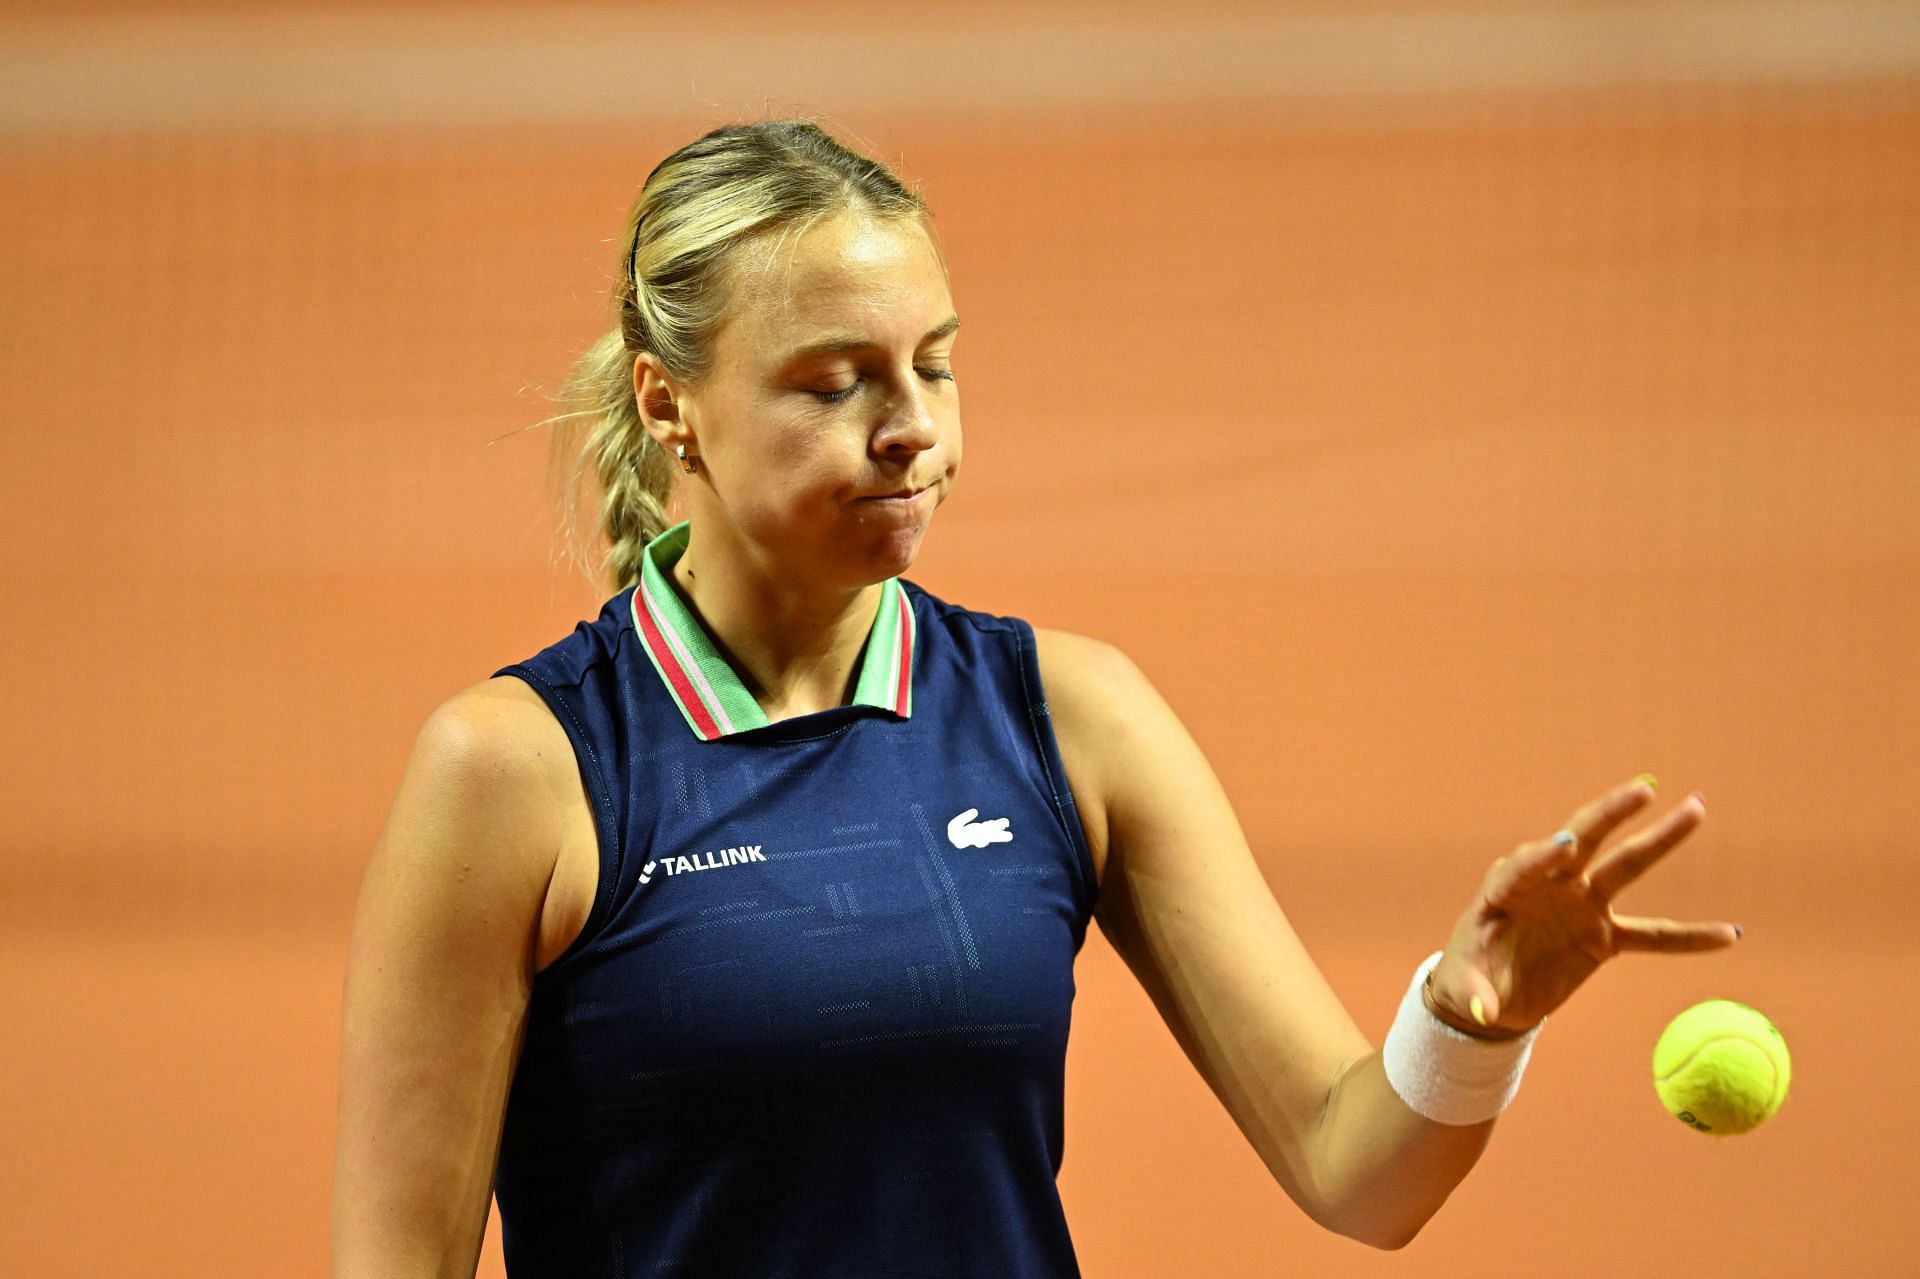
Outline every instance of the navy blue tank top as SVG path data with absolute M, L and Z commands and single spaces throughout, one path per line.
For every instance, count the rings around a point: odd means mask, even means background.
M 1096 881 L 1048 717 L 1029 625 L 947 604 L 901 578 L 886 583 L 849 704 L 769 725 L 667 573 L 688 537 L 683 523 L 650 544 L 639 583 L 608 600 L 599 617 L 527 661 L 502 668 L 539 691 L 572 740 L 598 831 L 601 879 L 582 935 L 534 981 L 525 1039 L 510 1088 L 495 1186 L 512 1278 L 1072 1276 L 1079 1274 L 1055 1181 L 1063 1156 L 1062 1093 L 1075 960 L 1094 906 Z

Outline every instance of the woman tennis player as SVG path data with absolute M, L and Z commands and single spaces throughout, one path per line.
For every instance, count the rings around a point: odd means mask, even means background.
M 1381 1049 L 1359 1032 L 1273 901 L 1214 773 L 1175 715 L 1126 656 L 1103 642 L 947 604 L 904 578 L 961 468 L 958 315 L 922 199 L 886 169 L 801 120 L 721 128 L 679 149 L 651 172 L 629 218 L 612 330 L 574 373 L 580 466 L 596 482 L 613 594 L 595 621 L 448 699 L 425 722 L 365 877 L 349 951 L 333 1222 L 335 1276 L 473 1275 L 492 1194 L 513 1279 L 547 1276 L 1067 1276 L 1079 1273 L 1059 1197 L 1063 1076 L 1076 952 L 1096 919 L 1280 1186 L 1317 1223 L 1382 1248 L 1406 1244 L 1474 1164 L 1516 1086 L 1541 1021 L 1615 953 L 1724 948 L 1735 926 L 1618 916 L 1609 902 L 1704 820 L 1697 795 L 1604 852 L 1609 833 L 1653 801 L 1650 778 L 1619 783 L 1492 865 L 1440 951 L 1417 967 Z

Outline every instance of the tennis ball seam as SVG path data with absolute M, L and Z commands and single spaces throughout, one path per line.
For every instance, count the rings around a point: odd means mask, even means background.
M 1722 1044 L 1736 1044 L 1754 1048 L 1765 1061 L 1770 1072 L 1777 1078 L 1779 1070 L 1771 1055 L 1762 1044 L 1744 1035 L 1736 1034 L 1718 1034 L 1694 1044 L 1680 1061 L 1664 1074 L 1655 1077 L 1663 1082 L 1671 1079 L 1693 1063 L 1706 1050 Z
M 1718 1034 L 1693 1045 L 1682 1059 L 1664 1074 L 1655 1074 L 1656 1085 L 1664 1085 L 1672 1082 L 1708 1050 L 1722 1044 L 1735 1044 L 1752 1049 L 1764 1061 L 1770 1080 L 1767 1096 L 1768 1112 L 1778 1108 L 1783 1099 L 1782 1072 L 1778 1062 L 1763 1043 L 1742 1034 Z

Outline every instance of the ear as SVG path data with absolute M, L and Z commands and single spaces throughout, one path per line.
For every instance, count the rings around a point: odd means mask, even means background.
M 636 355 L 633 368 L 633 386 L 640 419 L 648 434 L 670 454 L 680 444 L 693 445 L 697 442 L 682 416 L 680 401 L 681 390 L 654 353 L 642 351 Z

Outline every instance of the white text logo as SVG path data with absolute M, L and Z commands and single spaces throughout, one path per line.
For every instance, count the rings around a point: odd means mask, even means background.
M 693 857 L 681 856 L 667 857 L 646 863 L 639 878 L 640 884 L 648 883 L 657 869 L 664 870 L 669 876 L 728 867 L 749 862 L 763 862 L 767 860 L 762 851 L 762 846 L 753 845 L 706 852 Z

